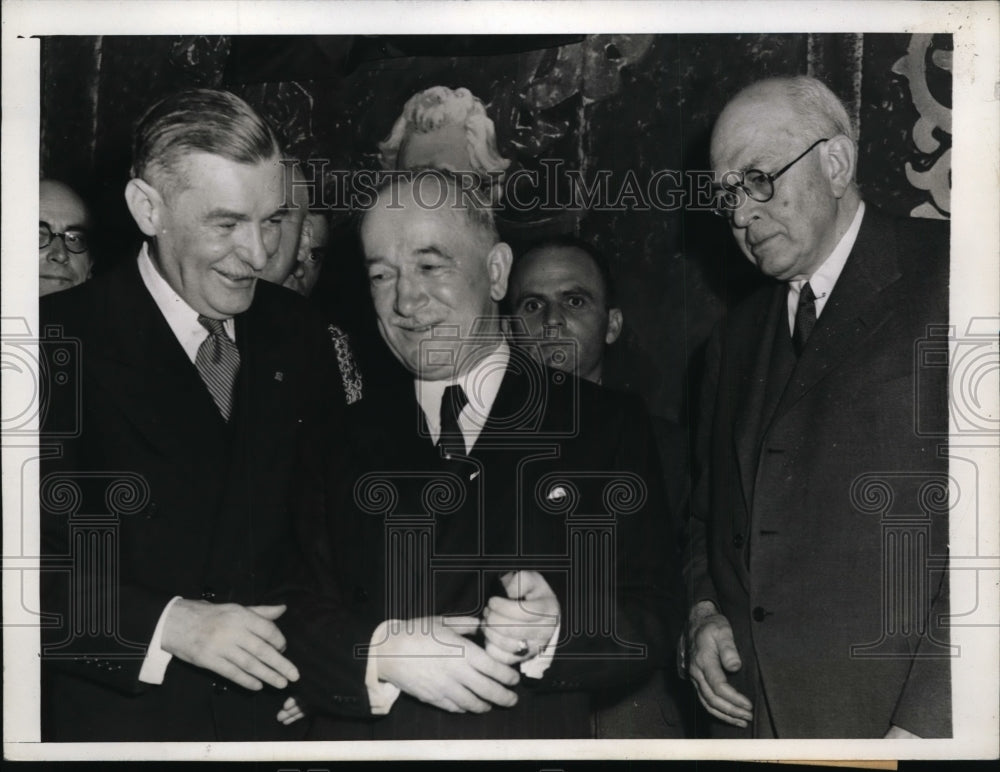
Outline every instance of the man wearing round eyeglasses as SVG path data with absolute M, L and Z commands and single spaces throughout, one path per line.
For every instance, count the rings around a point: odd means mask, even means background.
M 92 263 L 89 247 L 90 216 L 85 203 L 69 186 L 59 181 L 47 179 L 39 182 L 39 295 L 43 296 L 78 285 L 90 278 Z
M 718 182 L 715 212 L 725 217 L 741 250 L 770 281 L 729 313 L 710 338 L 686 569 L 690 611 L 678 653 L 679 670 L 693 682 L 715 737 L 948 737 L 951 733 L 950 648 L 943 622 L 948 612 L 947 507 L 930 504 L 927 490 L 947 491 L 946 367 L 926 368 L 915 354 L 936 325 L 948 325 L 948 228 L 941 222 L 891 217 L 862 202 L 855 180 L 857 148 L 847 111 L 830 90 L 812 77 L 763 80 L 744 89 L 725 107 L 712 133 L 711 158 Z

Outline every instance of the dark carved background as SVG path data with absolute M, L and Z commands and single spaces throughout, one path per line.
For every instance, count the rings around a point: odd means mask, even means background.
M 861 131 L 859 177 L 867 200 L 901 215 L 948 217 L 950 205 L 951 38 L 946 35 L 642 35 L 446 37 L 278 37 L 136 36 L 43 38 L 41 174 L 66 181 L 83 192 L 98 216 L 100 268 L 133 253 L 138 239 L 121 194 L 128 175 L 131 126 L 149 103 L 177 88 L 194 85 L 228 88 L 243 96 L 275 123 L 290 150 L 299 156 L 329 159 L 328 170 L 377 168 L 375 143 L 386 135 L 407 97 L 430 85 L 465 86 L 482 99 L 495 122 L 501 153 L 515 161 L 510 169 L 539 169 L 541 159 L 558 160 L 588 176 L 609 169 L 612 192 L 625 185 L 631 172 L 642 188 L 657 170 L 706 170 L 708 134 L 721 107 L 741 87 L 766 75 L 808 73 L 822 78 L 843 98 Z M 704 212 L 645 210 L 625 196 L 621 210 L 511 215 L 505 230 L 516 245 L 531 236 L 554 230 L 573 230 L 598 244 L 611 258 L 627 323 L 626 339 L 615 346 L 607 381 L 643 392 L 655 412 L 677 418 L 691 401 L 685 377 L 716 318 L 758 280 L 719 219 Z M 367 325 L 366 309 L 359 305 L 358 272 L 347 264 L 356 257 L 348 215 L 338 215 L 337 239 L 342 245 L 325 270 L 323 290 L 349 324 Z

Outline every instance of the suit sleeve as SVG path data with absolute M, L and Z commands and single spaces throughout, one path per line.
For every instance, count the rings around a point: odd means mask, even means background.
M 621 400 L 622 408 L 616 414 L 618 430 L 613 459 L 613 470 L 633 474 L 643 481 L 645 499 L 637 511 L 617 516 L 615 523 L 615 544 L 611 591 L 614 630 L 612 636 L 573 635 L 573 630 L 586 621 L 567 616 L 568 589 L 557 582 L 555 588 L 563 609 L 563 643 L 558 647 L 553 662 L 537 688 L 560 690 L 591 690 L 637 686 L 662 664 L 667 646 L 678 626 L 681 582 L 675 541 L 670 535 L 670 518 L 666 510 L 659 455 L 648 415 L 640 400 Z M 636 656 L 636 646 L 641 647 L 643 654 Z
M 693 483 L 689 515 L 685 529 L 684 552 L 684 578 L 687 594 L 686 603 L 687 609 L 700 601 L 709 600 L 719 606 L 718 595 L 710 574 L 708 556 L 710 533 L 709 523 L 711 502 L 710 458 L 714 416 L 721 368 L 722 352 L 722 326 L 718 325 L 710 337 L 706 353 L 705 369 L 697 414 L 698 418 L 695 432 L 695 457 L 693 467 Z
M 947 628 L 943 626 L 949 607 L 949 584 L 947 572 L 942 572 L 931 607 L 928 622 L 928 634 L 922 637 L 916 649 L 909 674 L 893 715 L 892 723 L 923 738 L 952 738 L 951 703 L 951 658 L 931 655 L 929 641 L 935 641 L 939 644 L 946 643 L 949 639 Z
M 117 533 L 105 523 L 94 521 L 94 530 L 88 530 L 86 519 L 71 513 L 103 513 L 113 471 L 88 469 L 85 429 L 93 423 L 83 411 L 87 403 L 78 398 L 83 383 L 72 383 L 62 387 L 43 382 L 43 415 L 39 434 L 44 453 L 41 468 L 40 518 L 42 567 L 40 582 L 42 612 L 50 618 L 42 627 L 42 657 L 45 664 L 129 694 L 138 694 L 151 687 L 137 680 L 145 653 L 160 616 L 172 596 L 102 570 L 91 562 L 106 554 L 96 539 L 111 540 L 117 549 Z M 60 326 L 46 311 L 51 305 L 42 303 L 42 317 L 46 324 Z M 81 431 L 69 432 L 67 427 L 78 427 Z
M 317 388 L 311 391 L 318 399 L 311 407 L 313 417 L 304 420 L 304 431 L 290 503 L 296 542 L 291 552 L 295 565 L 289 567 L 287 584 L 277 593 L 289 607 L 279 623 L 288 644 L 285 655 L 299 668 L 301 678 L 289 688 L 304 708 L 347 717 L 371 716 L 365 680 L 366 657 L 355 649 L 359 643 L 368 642 L 379 620 L 365 619 L 354 611 L 342 584 L 335 545 L 341 529 L 339 519 L 350 515 L 343 494 L 349 478 L 350 443 L 347 438 L 346 395 L 338 371 L 334 346 L 324 329 L 314 349 Z

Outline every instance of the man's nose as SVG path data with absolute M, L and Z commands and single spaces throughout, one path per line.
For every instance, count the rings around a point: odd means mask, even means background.
M 546 326 L 563 326 L 565 322 L 564 314 L 558 304 L 554 303 L 548 305 L 544 317 L 544 322 Z
M 44 259 L 61 265 L 66 264 L 69 260 L 69 253 L 61 236 L 54 235 L 51 243 L 45 249 Z
M 741 205 L 734 210 L 731 216 L 730 223 L 732 227 L 740 229 L 745 229 L 753 220 L 758 218 L 759 208 L 764 205 L 746 195 Z
M 396 295 L 394 304 L 396 313 L 404 317 L 412 316 L 427 300 L 427 295 L 421 283 L 413 278 L 400 273 L 395 284 Z
M 261 227 L 255 224 L 248 228 L 248 234 L 243 245 L 242 258 L 252 267 L 257 271 L 262 271 L 268 260 L 269 254 L 264 241 L 264 236 Z M 272 253 L 276 253 L 277 247 Z

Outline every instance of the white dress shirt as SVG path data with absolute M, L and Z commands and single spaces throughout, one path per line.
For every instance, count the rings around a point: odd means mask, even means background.
M 436 445 L 440 435 L 440 407 L 445 389 L 451 385 L 460 384 L 465 392 L 468 402 L 458 416 L 458 423 L 463 435 L 466 452 L 471 452 L 490 414 L 510 359 L 510 348 L 506 340 L 502 340 L 496 349 L 484 357 L 467 372 L 453 379 L 437 381 L 415 381 L 416 398 L 424 414 L 431 437 Z M 377 657 L 368 656 L 365 681 L 373 715 L 387 715 L 401 692 L 399 688 L 378 678 Z M 540 678 L 551 664 L 561 625 L 557 625 L 549 642 L 538 655 L 521 663 L 521 672 L 528 677 Z M 391 620 L 386 620 L 375 629 L 370 642 L 373 652 L 378 644 L 386 639 Z
M 148 245 L 143 243 L 138 259 L 139 273 L 148 291 L 190 360 L 194 363 L 200 346 L 210 334 L 198 321 L 199 314 L 187 304 L 165 280 L 154 265 L 148 253 Z M 151 684 L 162 684 L 166 670 L 173 656 L 161 648 L 163 629 L 166 618 L 173 605 L 181 596 L 175 596 L 166 606 L 160 616 L 149 645 L 138 677 L 140 681 Z M 235 321 L 230 317 L 224 321 L 224 329 L 229 338 L 235 342 Z
M 440 409 L 444 392 L 447 387 L 457 384 L 462 386 L 468 401 L 458 417 L 458 423 L 463 435 L 467 453 L 474 446 L 488 418 L 505 373 L 510 356 L 510 349 L 506 340 L 502 340 L 496 349 L 484 357 L 470 370 L 454 379 L 434 381 L 417 380 L 414 385 L 417 400 L 424 414 L 432 440 L 436 444 L 440 437 Z
M 860 228 L 866 205 L 861 202 L 849 227 L 833 251 L 808 279 L 790 281 L 787 302 L 790 335 L 794 332 L 795 318 L 800 294 L 803 286 L 808 281 L 816 298 L 815 307 L 817 320 L 819 318 L 852 250 Z

